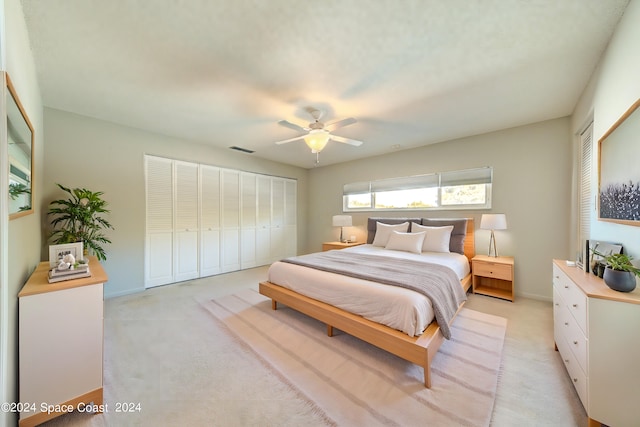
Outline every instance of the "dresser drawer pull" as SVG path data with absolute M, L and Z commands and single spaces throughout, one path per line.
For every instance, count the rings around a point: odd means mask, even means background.
M 570 287 L 567 285 L 565 285 L 564 288 L 567 289 Z
M 572 306 L 575 308 L 579 307 L 578 306 L 578 304 L 573 304 Z
M 564 323 L 566 327 L 567 326 L 570 324 L 567 322 Z
M 578 345 L 578 341 L 573 341 L 574 346 L 575 345 Z
M 577 380 L 579 379 L 575 378 L 572 380 L 576 383 L 579 381 Z

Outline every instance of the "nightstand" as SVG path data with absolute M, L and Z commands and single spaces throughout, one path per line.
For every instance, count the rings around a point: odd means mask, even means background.
M 343 242 L 335 241 L 333 242 L 324 242 L 322 245 L 322 251 L 325 251 L 337 249 L 342 249 L 360 245 L 364 244 L 364 242 Z
M 472 288 L 474 294 L 481 294 L 513 301 L 514 299 L 513 285 L 514 275 L 514 261 L 513 257 L 494 257 L 482 255 L 476 255 L 472 260 Z

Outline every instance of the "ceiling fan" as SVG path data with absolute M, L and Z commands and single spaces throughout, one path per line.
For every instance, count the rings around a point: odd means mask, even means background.
M 332 130 L 358 122 L 355 118 L 347 118 L 327 123 L 324 123 L 319 120 L 323 117 L 323 112 L 309 106 L 306 110 L 311 116 L 315 120 L 306 127 L 284 120 L 280 120 L 278 124 L 300 132 L 306 132 L 305 134 L 289 139 L 276 142 L 279 145 L 303 139 L 318 159 L 318 153 L 324 149 L 329 140 L 356 146 L 362 145 L 362 141 L 360 141 L 331 134 Z

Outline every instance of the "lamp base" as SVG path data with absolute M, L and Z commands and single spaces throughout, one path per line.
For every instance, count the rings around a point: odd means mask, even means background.
M 488 256 L 493 257 L 498 257 L 498 253 L 496 243 L 494 232 L 492 229 L 490 239 L 488 251 Z M 494 254 L 492 256 L 492 246 L 493 248 L 493 252 Z

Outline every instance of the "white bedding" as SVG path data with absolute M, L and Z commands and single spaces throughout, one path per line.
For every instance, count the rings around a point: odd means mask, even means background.
M 420 335 L 433 319 L 434 315 L 429 299 L 420 293 L 407 289 L 350 277 L 283 262 L 277 262 L 271 265 L 268 274 L 269 281 L 299 293 L 401 331 L 411 336 Z M 442 264 L 450 267 L 462 280 L 469 272 L 469 262 L 465 256 L 455 253 L 423 253 L 419 254 L 390 250 L 370 245 L 361 245 L 342 250 L 353 252 L 392 257 L 411 259 L 426 262 Z

